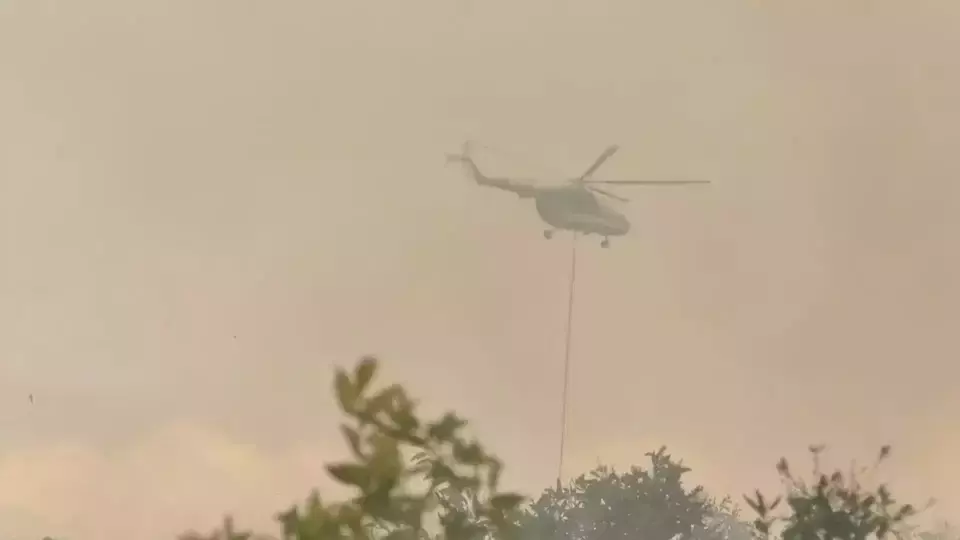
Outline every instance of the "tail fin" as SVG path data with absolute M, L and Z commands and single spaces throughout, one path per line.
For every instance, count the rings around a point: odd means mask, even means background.
M 487 180 L 486 176 L 481 172 L 475 163 L 471 155 L 471 149 L 472 145 L 470 141 L 463 142 L 460 154 L 456 154 L 446 153 L 446 160 L 447 164 L 460 163 L 464 169 L 476 182 L 481 183 Z

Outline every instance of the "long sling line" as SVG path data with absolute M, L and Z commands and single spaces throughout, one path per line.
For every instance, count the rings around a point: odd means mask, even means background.
M 557 489 L 561 488 L 565 451 L 565 447 L 567 428 L 567 411 L 570 365 L 570 348 L 574 307 L 577 253 L 577 239 L 578 235 L 575 231 L 573 234 L 571 264 L 568 297 L 568 305 L 565 340 L 564 365 L 561 413 L 560 424 L 561 432 L 560 437 L 557 482 Z

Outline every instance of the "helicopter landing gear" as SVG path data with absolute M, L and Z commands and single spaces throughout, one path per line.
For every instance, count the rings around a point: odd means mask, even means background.
M 602 248 L 608 248 L 610 244 L 609 239 L 605 237 L 604 238 L 600 244 Z
M 544 230 L 543 235 L 545 239 L 550 240 L 553 236 L 554 231 L 547 229 L 549 230 Z

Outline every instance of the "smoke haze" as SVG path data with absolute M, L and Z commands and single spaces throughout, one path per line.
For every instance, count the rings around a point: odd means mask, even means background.
M 582 2 L 438 0 L 418 2 L 180 2 L 11 0 L 0 4 L 0 533 L 10 537 L 157 538 L 215 526 L 226 511 L 242 525 L 272 530 L 271 515 L 325 481 L 321 463 L 343 456 L 330 387 L 332 367 L 372 352 L 430 408 L 455 407 L 507 462 L 509 483 L 531 494 L 554 483 L 570 239 L 561 233 L 548 243 L 530 202 L 476 187 L 442 159 L 468 136 L 529 159 L 484 155 L 482 165 L 497 174 L 578 174 L 610 143 L 622 148 L 596 175 L 604 179 L 702 177 L 715 182 L 706 190 L 622 190 L 633 230 L 602 251 L 595 238 L 581 241 L 573 340 L 567 475 L 603 462 L 621 466 L 644 461 L 643 453 L 666 443 L 716 495 L 775 485 L 774 463 L 782 455 L 802 460 L 808 443 L 827 443 L 840 464 L 892 442 L 895 458 L 887 472 L 913 500 L 937 497 L 943 518 L 960 513 L 956 321 L 960 319 L 960 198 L 956 152 L 960 3 L 859 0 Z

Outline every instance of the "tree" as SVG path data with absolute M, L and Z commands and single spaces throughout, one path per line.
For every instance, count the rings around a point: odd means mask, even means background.
M 665 447 L 648 454 L 651 468 L 633 467 L 624 474 L 601 466 L 569 483 L 546 491 L 534 502 L 523 509 L 524 496 L 498 491 L 502 463 L 478 443 L 461 435 L 466 422 L 450 411 L 431 422 L 417 416 L 416 404 L 398 384 L 373 392 L 370 387 L 378 368 L 373 358 L 363 358 L 351 373 L 338 368 L 335 378 L 335 393 L 347 421 L 340 427 L 353 456 L 352 461 L 328 465 L 327 470 L 335 480 L 353 488 L 356 494 L 344 502 L 326 503 L 315 490 L 304 504 L 278 514 L 285 540 L 371 539 L 396 540 L 603 540 L 752 540 L 769 539 L 778 528 L 781 540 L 864 540 L 892 533 L 902 537 L 907 533 L 907 520 L 917 512 L 912 505 L 898 505 L 884 484 L 870 490 L 858 478 L 866 469 L 848 475 L 838 471 L 829 475 L 819 472 L 819 448 L 813 446 L 814 478 L 810 483 L 794 476 L 784 458 L 777 467 L 787 493 L 771 501 L 758 491 L 746 501 L 759 516 L 752 524 L 744 523 L 729 497 L 718 501 L 706 496 L 702 487 L 685 488 L 682 476 L 691 470 L 668 454 Z M 185 540 L 259 538 L 236 530 L 228 517 L 221 529 L 208 537 L 193 532 L 181 537 Z M 938 532 L 911 534 L 913 540 L 960 540 L 948 528 Z M 429 535 L 429 517 L 438 517 L 440 533 Z M 883 447 L 873 469 L 889 455 L 889 447 Z M 787 502 L 785 513 L 773 514 L 783 499 Z
M 205 535 L 195 531 L 189 531 L 180 535 L 177 540 L 253 540 L 257 537 L 253 533 L 246 531 L 236 531 L 234 524 L 233 516 L 225 516 L 221 527 L 215 530 L 210 535 Z
M 721 511 L 721 507 L 705 495 L 700 485 L 688 490 L 683 485 L 682 476 L 691 470 L 665 452 L 667 447 L 661 447 L 658 451 L 647 453 L 652 465 L 650 469 L 634 467 L 625 473 L 618 473 L 612 468 L 601 466 L 577 478 L 569 485 L 546 490 L 541 496 L 521 517 L 520 523 L 526 538 L 578 540 L 588 540 L 614 538 L 642 538 L 646 540 L 669 540 L 676 537 L 687 539 L 718 540 L 724 538 L 724 526 L 732 525 L 729 520 L 719 523 L 711 520 L 715 513 Z
M 769 535 L 776 526 L 781 526 L 781 540 L 865 540 L 871 537 L 883 538 L 891 533 L 901 538 L 908 520 L 918 512 L 913 505 L 897 503 L 884 483 L 872 489 L 861 483 L 860 478 L 864 473 L 875 471 L 890 454 L 890 446 L 883 447 L 872 467 L 848 472 L 837 470 L 828 475 L 820 470 L 820 456 L 823 446 L 812 446 L 810 450 L 813 460 L 813 480 L 809 482 L 793 475 L 786 459 L 781 459 L 777 467 L 787 493 L 770 501 L 758 490 L 754 498 L 744 497 L 758 515 L 755 524 L 758 530 Z M 789 513 L 778 516 L 772 513 L 785 498 Z
M 390 540 L 414 540 L 428 537 L 425 519 L 441 504 L 436 494 L 444 490 L 469 491 L 475 495 L 471 515 L 451 505 L 445 508 L 440 517 L 439 540 L 475 540 L 495 535 L 499 538 L 512 539 L 517 533 L 511 515 L 524 499 L 521 495 L 499 492 L 498 485 L 503 465 L 474 440 L 468 440 L 459 434 L 467 423 L 451 412 L 433 421 L 424 421 L 416 415 L 416 404 L 399 385 L 391 385 L 375 393 L 369 391 L 377 369 L 377 360 L 365 357 L 358 364 L 351 375 L 339 368 L 335 377 L 335 391 L 340 407 L 349 420 L 340 427 L 353 455 L 353 461 L 329 465 L 326 470 L 339 482 L 352 487 L 358 494 L 344 502 L 325 504 L 315 490 L 303 507 L 294 507 L 278 515 L 285 540 L 367 539 L 381 536 Z M 411 463 L 407 456 L 413 451 L 421 458 Z M 412 486 L 419 481 L 427 485 L 418 491 Z
M 762 540 L 762 535 L 751 522 L 742 519 L 740 508 L 734 504 L 732 497 L 726 496 L 718 502 L 714 499 L 710 501 L 711 510 L 705 519 L 703 531 L 694 531 L 695 540 Z

